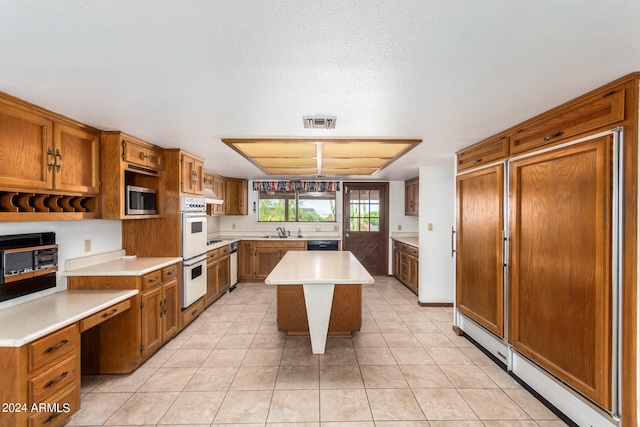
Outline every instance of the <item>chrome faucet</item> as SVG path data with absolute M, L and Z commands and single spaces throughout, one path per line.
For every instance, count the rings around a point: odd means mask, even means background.
M 285 238 L 287 237 L 286 230 L 285 231 L 284 227 L 277 227 L 276 231 L 277 229 L 280 238 Z

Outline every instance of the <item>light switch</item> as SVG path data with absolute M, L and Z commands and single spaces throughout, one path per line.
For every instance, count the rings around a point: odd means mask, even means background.
M 433 225 L 432 223 L 428 223 L 427 226 L 428 231 L 433 231 Z
M 399 231 L 401 231 L 402 227 L 401 223 L 400 225 L 399 223 L 397 229 Z
M 90 252 L 91 250 L 91 241 L 90 239 L 86 239 L 85 241 L 84 239 L 84 252 Z

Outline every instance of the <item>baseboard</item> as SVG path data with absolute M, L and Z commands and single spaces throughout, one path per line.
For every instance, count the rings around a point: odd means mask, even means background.
M 453 307 L 453 303 L 436 303 L 422 302 L 418 301 L 418 304 L 422 307 Z

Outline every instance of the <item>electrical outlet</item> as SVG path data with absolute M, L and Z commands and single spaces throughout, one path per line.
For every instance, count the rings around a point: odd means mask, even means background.
M 402 229 L 402 225 L 400 224 L 398 224 L 397 229 L 399 231 L 403 230 Z
M 427 226 L 428 231 L 433 231 L 433 225 L 432 223 L 428 223 Z
M 85 241 L 84 239 L 84 252 L 90 252 L 91 250 L 91 241 L 90 239 L 86 239 Z
M 315 229 L 316 232 L 320 232 L 321 231 L 321 227 L 320 226 L 316 226 Z
M 232 223 L 232 229 L 235 230 L 236 228 L 236 224 L 234 223 Z
M 339 226 L 338 225 L 334 225 L 334 231 L 339 231 Z

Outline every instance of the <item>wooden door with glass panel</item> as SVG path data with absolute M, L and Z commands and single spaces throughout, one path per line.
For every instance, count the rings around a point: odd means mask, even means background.
M 387 275 L 388 255 L 388 183 L 346 183 L 345 188 L 345 194 L 343 207 L 344 213 L 344 230 L 343 249 L 352 252 L 355 256 L 371 275 Z

